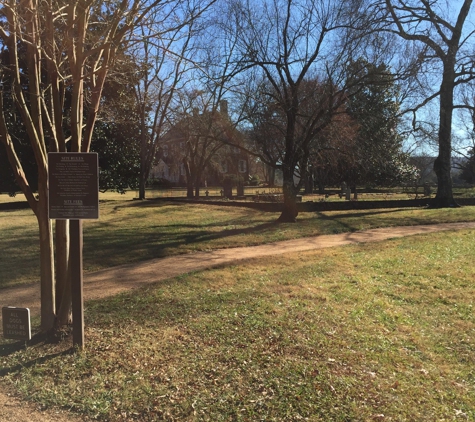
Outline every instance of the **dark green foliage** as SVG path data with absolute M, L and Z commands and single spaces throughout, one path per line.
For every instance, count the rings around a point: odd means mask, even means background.
M 113 190 L 121 193 L 128 189 L 136 189 L 138 185 L 140 169 L 140 127 L 136 101 L 133 89 L 133 81 L 131 77 L 135 68 L 130 58 L 124 55 L 117 72 L 106 83 L 103 93 L 102 105 L 100 118 L 96 123 L 91 147 L 91 151 L 99 153 L 100 178 L 99 183 L 101 191 Z
M 352 84 L 352 90 L 348 107 L 348 113 L 356 122 L 358 127 L 357 142 L 357 166 L 352 168 L 350 177 L 358 182 L 373 185 L 393 185 L 407 182 L 416 176 L 415 168 L 409 164 L 409 155 L 402 151 L 403 139 L 399 132 L 400 119 L 399 114 L 399 104 L 397 100 L 397 93 L 398 89 L 393 76 L 385 64 L 375 65 L 361 59 L 349 65 L 351 77 L 358 79 L 358 83 Z
M 138 187 L 139 168 L 140 170 L 139 159 L 140 154 L 138 141 L 135 137 L 136 132 L 136 127 L 132 121 L 130 125 L 98 122 L 95 128 L 93 141 L 91 146 L 91 150 L 99 154 L 100 179 L 99 183 L 101 191 L 112 190 L 122 192 L 129 188 L 134 189 Z
M 0 89 L 2 90 L 4 114 L 11 138 L 14 144 L 16 153 L 21 162 L 32 190 L 36 192 L 38 182 L 37 167 L 33 151 L 29 143 L 27 134 L 19 114 L 14 105 L 12 94 L 11 80 L 8 78 L 3 78 Z M 4 192 L 13 193 L 19 191 L 20 189 L 15 180 L 13 172 L 9 163 L 5 146 L 0 141 L 0 192 Z M 0 66 L 9 65 L 9 57 L 8 52 L 5 48 L 0 54 Z
M 0 145 L 0 193 L 8 192 L 9 193 L 13 193 L 19 190 L 19 188 L 15 182 L 14 176 L 8 161 L 4 147 Z
M 467 160 L 463 166 L 460 176 L 461 179 L 470 184 L 474 184 L 475 182 L 475 148 L 471 148 L 469 152 L 469 156 Z
M 37 190 L 38 177 L 37 176 L 37 168 L 33 153 L 27 141 L 23 139 L 16 139 L 16 149 L 21 161 L 31 187 L 33 191 Z M 0 143 L 0 193 L 14 193 L 20 191 L 20 189 L 15 180 L 15 178 L 7 157 L 6 150 L 4 146 Z

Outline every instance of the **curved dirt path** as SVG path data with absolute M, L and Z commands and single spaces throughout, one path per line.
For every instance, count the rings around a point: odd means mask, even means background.
M 393 238 L 450 230 L 475 229 L 475 222 L 463 222 L 432 225 L 424 225 L 382 228 L 332 235 L 323 235 L 283 241 L 258 246 L 233 248 L 166 257 L 133 264 L 124 265 L 84 275 L 84 300 L 105 298 L 119 293 L 190 272 L 232 263 L 249 259 L 293 252 L 305 251 L 365 242 L 375 242 Z M 20 421 L 25 422 L 79 422 L 80 420 L 64 412 L 42 411 L 30 403 L 25 403 L 10 395 L 0 384 L 0 422 Z M 40 291 L 39 283 L 0 290 L 1 306 L 29 307 L 32 315 L 39 314 Z M 3 333 L 0 323 L 0 336 Z

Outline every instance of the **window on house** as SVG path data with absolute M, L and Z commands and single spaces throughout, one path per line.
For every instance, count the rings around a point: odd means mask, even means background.
M 247 170 L 247 164 L 246 160 L 239 160 L 238 163 L 238 171 L 241 173 L 245 173 Z
M 222 173 L 227 173 L 228 171 L 228 167 L 227 162 L 224 161 L 221 163 Z
M 167 157 L 168 155 L 168 145 L 163 145 L 162 149 L 163 155 L 163 157 Z
M 185 168 L 184 164 L 182 162 L 180 165 L 180 174 L 181 176 L 185 176 L 186 175 Z

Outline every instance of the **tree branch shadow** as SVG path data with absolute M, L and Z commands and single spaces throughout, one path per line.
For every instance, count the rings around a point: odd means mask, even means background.
M 22 340 L 11 343 L 0 344 L 0 357 L 6 357 L 11 355 L 20 351 L 26 350 L 30 347 L 37 346 L 43 344 L 66 344 L 62 343 L 68 335 L 67 333 L 63 332 L 59 334 L 57 333 L 50 333 L 38 332 L 29 340 Z M 25 367 L 30 367 L 36 363 L 40 363 L 55 357 L 74 353 L 75 349 L 72 347 L 50 355 L 43 356 L 27 363 L 22 363 L 9 368 L 0 368 L 0 377 L 19 370 Z

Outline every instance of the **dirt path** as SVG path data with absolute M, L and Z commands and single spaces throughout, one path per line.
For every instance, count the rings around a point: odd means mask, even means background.
M 326 235 L 283 241 L 270 244 L 248 247 L 233 248 L 161 258 L 135 264 L 121 266 L 86 274 L 84 278 L 84 294 L 85 300 L 104 298 L 126 291 L 193 271 L 196 271 L 245 260 L 290 252 L 297 252 L 365 242 L 375 242 L 387 239 L 446 230 L 475 229 L 475 222 L 467 223 L 451 223 L 435 225 L 425 225 L 385 228 L 333 235 Z M 64 413 L 57 413 L 53 411 L 43 411 L 36 409 L 32 404 L 22 402 L 9 394 L 0 383 L 0 422 L 20 421 L 25 422 L 75 422 L 80 420 Z M 0 306 L 9 306 L 28 307 L 33 315 L 39 315 L 39 301 L 40 296 L 39 285 L 35 284 L 0 290 Z M 0 336 L 4 333 L 0 324 Z

